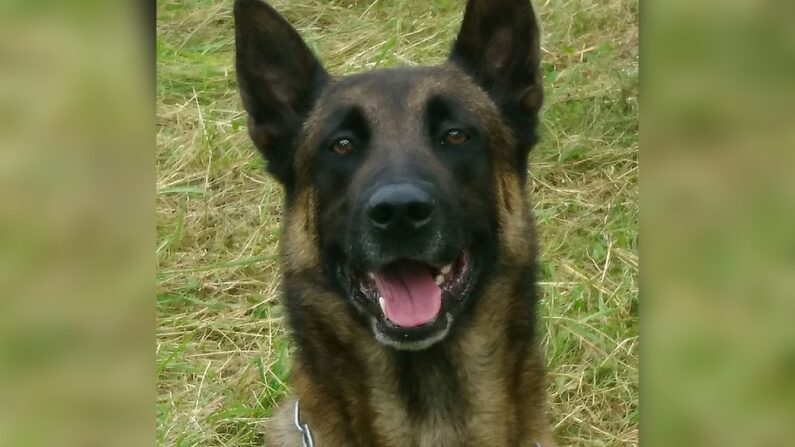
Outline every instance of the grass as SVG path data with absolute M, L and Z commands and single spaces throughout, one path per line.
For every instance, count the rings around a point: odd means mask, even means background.
M 230 0 L 159 0 L 157 40 L 158 98 L 157 263 L 157 444 L 165 446 L 261 446 L 260 424 L 287 390 L 290 356 L 277 294 L 279 285 L 277 251 L 280 228 L 280 188 L 263 172 L 263 164 L 247 138 L 233 71 L 233 27 Z M 531 155 L 531 196 L 540 229 L 542 273 L 542 337 L 550 370 L 551 416 L 563 445 L 621 446 L 638 444 L 639 405 L 638 397 L 638 0 L 550 0 L 535 3 L 544 27 L 543 66 L 547 96 L 541 128 L 542 140 Z M 463 1 L 279 0 L 271 2 L 298 28 L 332 73 L 343 74 L 378 67 L 442 62 L 446 56 L 463 12 Z

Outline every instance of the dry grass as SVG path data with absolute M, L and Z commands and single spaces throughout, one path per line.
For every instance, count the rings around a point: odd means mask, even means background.
M 281 322 L 276 258 L 280 224 L 280 189 L 263 173 L 262 163 L 248 141 L 234 80 L 231 0 L 163 0 L 158 2 L 158 283 L 157 304 L 158 444 L 171 446 L 260 445 L 259 424 L 285 392 L 290 353 Z M 542 126 L 543 139 L 531 158 L 532 197 L 541 230 L 543 340 L 551 373 L 552 416 L 563 445 L 620 446 L 638 444 L 638 35 L 637 0 L 553 0 L 535 3 L 544 26 L 544 67 L 547 95 Z M 298 27 L 332 72 L 340 74 L 383 66 L 440 62 L 446 55 L 463 11 L 463 1 L 281 0 L 271 2 Z

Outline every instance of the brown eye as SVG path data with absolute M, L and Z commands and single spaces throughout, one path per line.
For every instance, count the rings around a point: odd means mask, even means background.
M 344 155 L 349 153 L 354 150 L 354 146 L 350 139 L 346 138 L 340 138 L 332 144 L 331 149 L 335 154 Z
M 469 137 L 462 131 L 458 129 L 452 129 L 447 131 L 443 137 L 442 142 L 444 144 L 458 145 L 463 143 L 467 141 Z

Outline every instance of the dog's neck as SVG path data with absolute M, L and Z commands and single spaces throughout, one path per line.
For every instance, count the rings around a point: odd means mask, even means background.
M 494 445 L 493 439 L 505 439 L 505 445 L 523 445 L 525 441 L 540 435 L 543 425 L 541 414 L 527 414 L 526 409 L 543 407 L 543 370 L 540 357 L 534 349 L 534 296 L 518 295 L 518 290 L 534 290 L 508 281 L 489 287 L 468 320 L 463 322 L 444 340 L 422 351 L 398 351 L 378 343 L 367 327 L 355 322 L 349 311 L 333 304 L 332 297 L 315 297 L 313 305 L 302 305 L 300 314 L 291 314 L 294 336 L 299 352 L 294 367 L 293 384 L 304 415 L 319 446 L 334 445 L 400 446 L 409 445 Z M 328 312 L 336 313 L 335 318 L 328 318 Z

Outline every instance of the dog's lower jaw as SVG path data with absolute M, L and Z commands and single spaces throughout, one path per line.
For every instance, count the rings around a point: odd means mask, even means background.
M 445 322 L 444 326 L 429 336 L 421 340 L 411 341 L 401 341 L 387 335 L 378 329 L 378 321 L 374 318 L 371 319 L 371 326 L 376 339 L 380 343 L 384 345 L 398 350 L 409 351 L 420 351 L 426 349 L 439 342 L 445 339 L 450 331 L 453 323 L 453 317 L 449 314 L 444 314 Z

